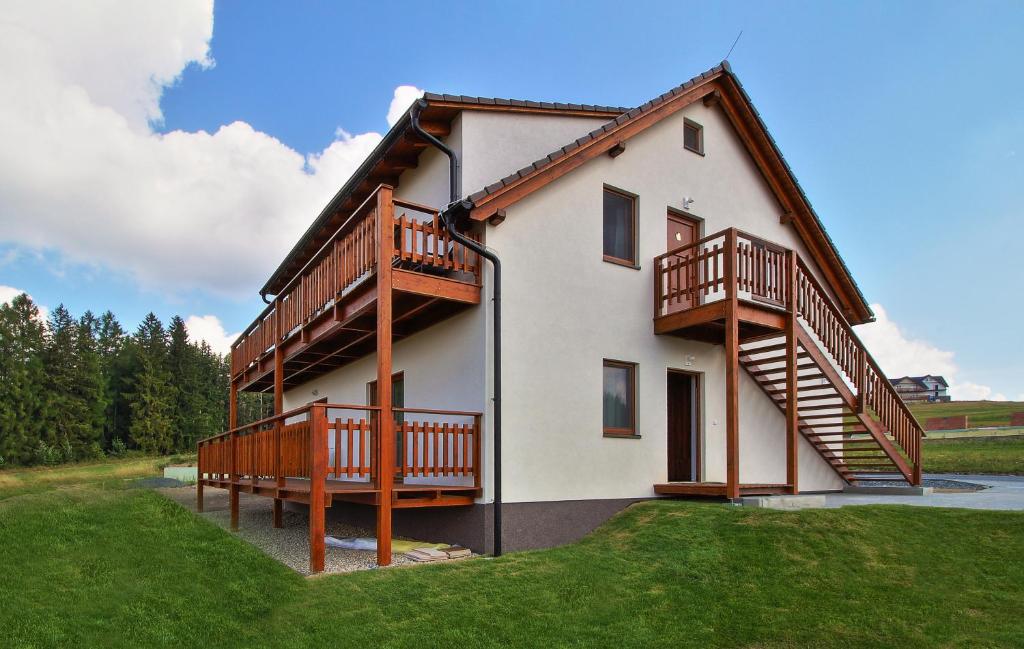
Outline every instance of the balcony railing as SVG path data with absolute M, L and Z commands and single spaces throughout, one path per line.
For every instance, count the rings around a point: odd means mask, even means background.
M 242 484 L 257 489 L 308 492 L 314 488 L 340 492 L 354 488 L 371 491 L 377 488 L 379 461 L 377 423 L 381 408 L 376 406 L 314 403 L 242 426 L 198 442 L 198 479 L 228 484 Z M 395 476 L 413 484 L 436 484 L 479 488 L 481 477 L 481 413 L 451 410 L 395 408 L 396 454 L 389 464 Z
M 311 322 L 319 317 L 375 274 L 378 265 L 377 250 L 378 188 L 335 232 L 298 274 L 284 287 L 275 300 L 242 334 L 231 347 L 231 376 L 236 376 Z M 390 213 L 394 214 L 394 252 L 388 264 L 416 272 L 476 283 L 480 281 L 478 254 L 451 238 L 439 219 L 438 212 L 432 208 L 393 198 Z
M 787 304 L 786 261 L 787 250 L 775 244 L 737 230 L 726 230 L 708 236 L 690 244 L 673 249 L 655 258 L 655 317 L 685 310 L 701 305 L 725 299 L 727 282 L 738 291 L 739 297 L 782 307 Z M 736 235 L 733 247 L 734 271 L 731 277 L 726 277 L 726 258 L 730 231 Z

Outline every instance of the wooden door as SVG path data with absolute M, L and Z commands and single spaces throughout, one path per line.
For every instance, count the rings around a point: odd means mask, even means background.
M 693 261 L 698 251 L 696 246 L 665 260 L 665 271 L 668 275 L 668 281 L 662 284 L 670 288 L 664 313 L 671 313 L 691 308 L 699 303 L 697 290 L 685 291 L 680 294 L 677 290 L 689 288 L 698 277 L 697 268 Z M 667 215 L 667 243 L 666 252 L 696 242 L 700 237 L 700 223 L 695 219 L 670 211 Z
M 673 482 L 690 482 L 699 480 L 699 436 L 697 424 L 699 420 L 698 385 L 698 377 L 693 374 L 669 370 L 667 379 L 668 481 Z

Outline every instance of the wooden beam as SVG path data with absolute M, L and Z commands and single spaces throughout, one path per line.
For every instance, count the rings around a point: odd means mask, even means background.
M 622 154 L 625 150 L 625 144 L 622 140 L 614 144 L 608 151 L 608 155 L 612 158 L 615 158 Z
M 792 494 L 798 493 L 798 451 L 799 439 L 798 394 L 798 382 L 799 362 L 797 332 L 798 323 L 797 316 L 796 283 L 797 271 L 795 254 L 791 251 L 786 252 L 787 268 L 786 272 L 787 290 L 786 294 L 789 298 L 786 334 L 786 423 L 787 483 Z
M 309 517 L 310 573 L 318 573 L 324 571 L 325 555 L 325 496 L 328 443 L 327 438 L 326 408 L 321 404 L 315 404 L 310 409 L 310 466 Z
M 726 285 L 725 334 L 726 384 L 726 452 L 727 456 L 726 477 L 726 496 L 731 499 L 740 497 L 739 472 L 739 329 L 737 288 L 734 282 L 727 282 Z M 727 231 L 725 245 L 724 277 L 729 278 L 737 277 L 734 272 L 737 248 L 737 231 L 733 228 Z
M 392 346 L 393 274 L 392 261 L 394 253 L 394 219 L 391 187 L 383 186 L 378 192 L 376 209 L 378 233 L 377 276 L 377 393 L 380 409 L 377 419 L 377 478 L 380 497 L 376 512 L 377 562 L 379 566 L 391 565 L 392 507 L 395 453 L 394 418 L 392 407 Z
M 446 300 L 471 304 L 480 304 L 480 286 L 464 282 L 398 269 L 390 270 L 392 278 L 392 283 L 394 290 L 419 295 L 442 298 Z

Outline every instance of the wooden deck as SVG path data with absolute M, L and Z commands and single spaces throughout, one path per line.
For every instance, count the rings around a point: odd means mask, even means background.
M 396 484 L 392 489 L 392 507 L 397 508 L 459 506 L 472 505 L 482 491 L 475 485 L 423 484 Z M 234 485 L 240 492 L 294 502 L 309 504 L 311 480 L 303 478 L 285 478 L 283 485 L 275 479 L 263 478 L 254 481 L 250 478 L 242 477 L 233 480 L 229 478 L 202 478 L 202 484 L 207 487 L 229 489 Z M 324 483 L 326 505 L 330 506 L 334 500 L 371 505 L 379 505 L 381 490 L 374 483 L 367 481 L 351 481 L 327 479 Z

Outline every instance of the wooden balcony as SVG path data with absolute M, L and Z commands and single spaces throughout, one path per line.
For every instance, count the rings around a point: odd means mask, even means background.
M 376 406 L 315 403 L 245 425 L 198 442 L 197 506 L 202 512 L 204 487 L 228 488 L 231 497 L 231 529 L 237 529 L 239 491 L 274 499 L 274 527 L 280 527 L 283 501 L 301 502 L 310 506 L 311 570 L 322 570 L 324 558 L 324 509 L 337 500 L 392 508 L 429 507 L 471 505 L 481 492 L 481 413 L 433 409 L 381 408 Z M 379 426 L 382 415 L 389 426 Z
M 392 335 L 396 340 L 408 336 L 480 302 L 480 256 L 451 238 L 432 208 L 393 198 L 389 187 L 381 186 L 325 241 L 319 251 L 231 346 L 231 377 L 238 390 L 269 391 L 274 389 L 275 352 L 281 351 L 283 389 L 290 388 L 374 352 L 379 288 L 377 280 L 380 260 L 380 217 L 393 221 L 391 254 L 383 256 L 390 269 Z
M 790 250 L 732 228 L 710 235 L 691 244 L 674 249 L 654 259 L 655 277 L 655 299 L 654 332 L 719 344 L 725 341 L 726 310 L 731 289 L 736 291 L 740 340 L 744 340 L 784 330 L 786 320 L 787 287 L 786 276 Z

